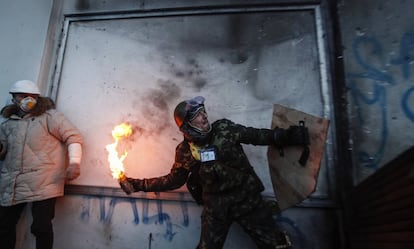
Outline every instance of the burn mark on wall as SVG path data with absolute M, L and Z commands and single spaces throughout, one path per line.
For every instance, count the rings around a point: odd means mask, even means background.
M 174 103 L 175 100 L 179 97 L 181 93 L 181 89 L 174 82 L 170 80 L 162 81 L 164 80 L 159 80 L 156 88 L 151 89 L 139 100 L 136 106 L 139 106 L 141 112 L 147 123 L 151 124 L 152 130 L 146 132 L 150 132 L 152 134 L 158 134 L 168 127 L 171 121 L 172 110 L 170 108 Z
M 207 85 L 207 81 L 205 77 L 203 77 L 203 71 L 201 68 L 200 63 L 196 60 L 198 59 L 191 58 L 186 60 L 182 66 L 177 66 L 177 64 L 175 63 L 169 63 L 170 71 L 172 75 L 180 81 L 184 83 L 190 83 L 192 87 L 197 91 L 199 92 L 200 91 Z
M 231 51 L 229 54 L 229 62 L 233 64 L 241 64 L 247 61 L 249 57 L 248 52 L 244 50 L 234 50 L 236 51 Z
M 77 10 L 86 10 L 90 8 L 89 0 L 77 0 L 77 1 L 75 6 Z
M 197 60 L 195 59 L 190 59 L 187 61 L 189 68 L 188 72 L 189 78 L 190 80 L 197 91 L 201 91 L 202 88 L 207 84 L 207 80 L 206 79 L 202 77 L 203 70 L 200 69 L 200 66 Z
M 202 78 L 198 78 L 194 80 L 193 83 L 195 88 L 199 91 L 201 91 L 201 90 L 207 83 L 208 82 L 204 79 Z

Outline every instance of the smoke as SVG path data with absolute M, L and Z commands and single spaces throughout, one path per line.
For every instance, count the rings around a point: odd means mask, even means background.
M 134 134 L 129 140 L 137 138 L 137 136 L 159 134 L 164 130 L 169 127 L 173 119 L 173 108 L 176 106 L 172 106 L 181 93 L 181 89 L 173 82 L 169 80 L 165 81 L 159 81 L 157 88 L 151 89 L 138 100 L 135 105 L 138 109 L 140 118 L 130 114 L 128 118 L 124 119 L 133 126 Z

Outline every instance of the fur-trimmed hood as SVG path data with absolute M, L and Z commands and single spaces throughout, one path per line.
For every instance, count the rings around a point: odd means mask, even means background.
M 38 96 L 37 102 L 34 108 L 30 111 L 30 115 L 33 116 L 38 116 L 42 114 L 51 109 L 55 109 L 55 104 L 53 100 L 51 98 L 47 97 L 42 97 Z M 2 108 L 2 109 L 0 113 L 4 118 L 9 118 L 14 114 L 18 114 L 20 110 L 20 108 L 15 104 L 11 104 Z

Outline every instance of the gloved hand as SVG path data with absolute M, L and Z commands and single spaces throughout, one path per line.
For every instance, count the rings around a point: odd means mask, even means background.
M 125 193 L 129 195 L 130 194 L 133 192 L 145 191 L 144 190 L 144 185 L 145 181 L 140 179 L 136 179 L 128 177 L 125 176 L 119 180 L 119 183 L 121 188 Z
M 289 145 L 309 145 L 309 136 L 307 127 L 303 126 L 291 126 L 287 129 L 285 129 L 277 127 L 274 129 L 274 142 L 277 147 L 281 147 Z
M 288 139 L 286 130 L 282 128 L 276 127 L 274 130 L 274 142 L 277 147 L 282 147 L 287 144 L 287 139 Z
M 71 163 L 67 169 L 66 172 L 66 180 L 71 181 L 79 177 L 80 173 L 80 164 L 78 163 Z
M 304 121 L 299 121 L 299 126 L 290 126 L 287 130 L 280 128 L 276 127 L 274 130 L 274 144 L 278 147 L 280 156 L 284 156 L 284 146 L 295 145 L 303 146 L 303 150 L 299 162 L 300 165 L 305 166 L 309 156 L 310 151 L 308 146 L 310 143 L 309 133 Z
M 308 145 L 310 144 L 309 139 L 308 129 L 304 126 L 290 126 L 286 131 L 287 138 L 286 143 L 286 145 Z

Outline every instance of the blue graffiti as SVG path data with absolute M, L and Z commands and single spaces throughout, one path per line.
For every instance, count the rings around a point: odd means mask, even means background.
M 405 79 L 409 79 L 410 77 L 410 65 L 414 63 L 414 54 L 410 56 L 410 52 L 414 53 L 414 34 L 412 33 L 407 33 L 403 35 L 403 36 L 400 43 L 400 55 L 397 59 L 391 60 L 391 64 L 396 65 L 401 65 L 402 72 Z
M 104 224 L 109 224 L 111 221 L 117 204 L 126 202 L 130 203 L 133 216 L 134 217 L 133 222 L 136 226 L 140 223 L 139 212 L 138 213 L 137 203 L 138 199 L 132 198 L 110 198 L 109 202 L 109 206 L 108 210 L 105 203 L 106 197 L 93 197 L 89 196 L 84 198 L 86 204 L 82 207 L 82 211 L 80 217 L 83 222 L 88 222 L 90 217 L 90 203 L 91 199 L 98 198 L 99 202 L 100 217 L 100 221 Z M 176 233 L 173 230 L 174 225 L 171 220 L 170 215 L 167 213 L 163 212 L 162 204 L 162 200 L 156 200 L 157 214 L 153 215 L 149 215 L 149 210 L 150 200 L 145 199 L 141 200 L 142 204 L 142 223 L 147 225 L 148 224 L 157 224 L 166 226 L 166 230 L 163 236 L 167 241 L 172 241 Z M 185 202 L 181 202 L 181 206 L 183 214 L 183 226 L 189 226 L 189 219 L 187 203 Z
M 377 167 L 383 156 L 388 134 L 387 120 L 386 103 L 387 102 L 385 85 L 394 85 L 395 81 L 391 75 L 368 64 L 362 56 L 365 45 L 372 47 L 370 56 L 376 57 L 382 62 L 382 48 L 378 41 L 372 38 L 360 37 L 353 42 L 353 50 L 357 63 L 364 69 L 359 73 L 347 73 L 348 85 L 351 90 L 351 93 L 357 107 L 357 115 L 361 124 L 364 125 L 365 121 L 362 111 L 362 104 L 371 105 L 376 105 L 380 111 L 381 125 L 381 134 L 380 141 L 377 146 L 376 150 L 372 153 L 362 150 L 358 152 L 358 161 L 368 168 L 377 168 Z M 372 94 L 371 98 L 366 92 L 366 87 L 363 91 L 358 88 L 360 79 L 371 84 L 372 84 Z
M 111 221 L 115 211 L 116 204 L 127 202 L 131 204 L 132 213 L 134 218 L 133 221 L 135 225 L 139 225 L 140 221 L 137 205 L 138 201 L 142 203 L 142 224 L 148 225 L 153 224 L 166 225 L 166 231 L 162 235 L 164 239 L 171 242 L 176 234 L 173 230 L 174 225 L 169 214 L 163 211 L 163 201 L 158 199 L 155 201 L 157 209 L 157 213 L 153 215 L 149 215 L 149 207 L 155 200 L 144 199 L 107 197 L 89 196 L 83 196 L 84 200 L 80 217 L 82 221 L 87 222 L 89 221 L 90 215 L 91 201 L 94 199 L 98 199 L 99 203 L 100 217 L 100 221 L 104 224 L 109 224 Z M 306 238 L 294 221 L 281 215 L 274 219 L 281 227 L 288 228 L 290 235 L 294 237 L 294 242 L 298 249 L 305 248 Z M 183 219 L 183 225 L 188 228 L 189 222 L 189 218 L 188 205 L 186 201 L 180 201 L 180 205 L 182 209 Z M 108 209 L 105 203 L 109 198 L 109 206 Z M 180 194 L 182 197 L 184 200 L 184 194 Z
M 365 167 L 370 168 L 377 169 L 380 162 L 384 154 L 386 144 L 388 135 L 387 110 L 387 87 L 397 85 L 393 76 L 384 70 L 385 66 L 381 65 L 375 67 L 367 62 L 375 60 L 381 63 L 385 61 L 383 57 L 384 54 L 380 43 L 374 37 L 357 37 L 353 44 L 353 54 L 358 65 L 362 68 L 361 72 L 347 74 L 347 84 L 351 91 L 351 96 L 355 103 L 357 117 L 362 127 L 365 123 L 367 118 L 363 111 L 365 106 L 376 107 L 379 111 L 372 112 L 379 114 L 380 121 L 380 137 L 374 152 L 370 153 L 361 149 L 357 154 L 358 161 Z M 390 65 L 400 66 L 403 78 L 407 80 L 411 77 L 410 67 L 414 62 L 414 33 L 405 33 L 401 39 L 399 53 L 398 57 L 390 61 Z M 403 93 L 401 101 L 401 107 L 406 117 L 412 122 L 414 122 L 414 110 L 410 105 L 410 96 L 412 96 L 414 91 L 413 87 L 411 87 Z M 368 52 L 364 57 L 364 53 Z
M 402 108 L 406 116 L 413 122 L 414 122 L 414 110 L 410 109 L 410 107 L 408 103 L 409 102 L 409 98 L 414 92 L 414 86 L 410 88 L 403 94 L 403 97 L 401 103 Z
M 377 57 L 378 61 L 383 61 L 383 53 L 381 44 L 377 40 L 373 38 L 367 37 L 358 37 L 354 42 L 352 46 L 353 48 L 353 53 L 357 62 L 364 70 L 363 72 L 359 73 L 351 73 L 350 75 L 354 77 L 360 78 L 364 78 L 373 80 L 376 82 L 385 82 L 395 84 L 393 77 L 389 74 L 382 71 L 384 70 L 379 70 L 369 64 L 367 58 L 362 58 L 365 50 L 365 46 L 371 46 L 370 57 Z
M 186 227 L 188 227 L 189 223 L 189 217 L 188 206 L 186 202 L 182 201 L 180 203 L 180 204 L 183 211 L 183 221 L 182 225 Z M 184 193 L 180 193 L 180 195 L 181 199 L 184 199 Z
M 157 211 L 158 211 L 156 215 L 150 216 L 148 215 L 149 205 L 150 200 L 143 200 L 143 223 L 146 224 L 155 224 L 159 223 L 160 224 L 164 224 L 164 220 L 166 223 L 166 233 L 162 236 L 168 241 L 172 241 L 174 236 L 176 233 L 173 232 L 173 226 L 171 221 L 170 216 L 162 211 L 162 202 L 163 201 L 159 200 L 156 201 L 157 205 Z
M 81 213 L 80 217 L 81 215 L 81 220 L 85 222 L 88 222 L 90 217 L 90 211 L 89 213 L 90 207 L 90 203 L 89 198 L 85 198 L 85 197 L 83 198 L 87 201 L 82 202 L 87 204 L 85 207 L 83 204 Z

